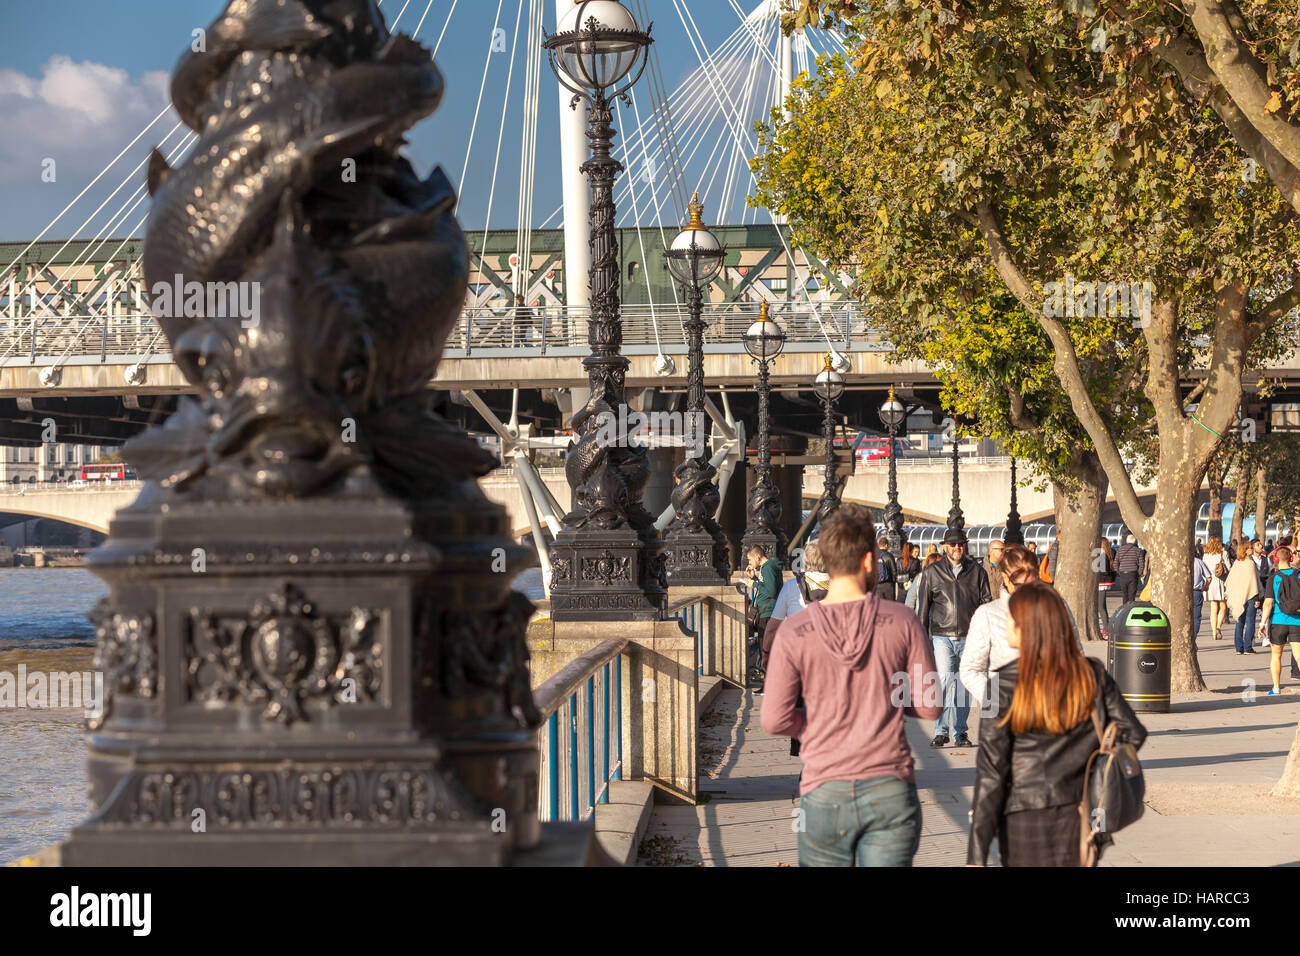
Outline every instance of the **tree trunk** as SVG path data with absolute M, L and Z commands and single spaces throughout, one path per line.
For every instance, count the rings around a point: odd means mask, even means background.
M 1267 468 L 1263 463 L 1257 467 L 1256 476 L 1255 529 L 1254 537 L 1266 543 L 1267 517 Z
M 1279 798 L 1293 800 L 1300 800 L 1300 726 L 1298 726 L 1296 735 L 1289 753 L 1282 776 L 1272 791 L 1272 795 Z
M 1081 636 L 1086 640 L 1099 640 L 1097 572 L 1094 562 L 1100 543 L 1101 513 L 1108 485 L 1108 481 L 1095 450 L 1073 456 L 1069 472 L 1079 483 L 1072 496 L 1053 483 L 1058 553 L 1054 585 L 1073 615 Z
M 1152 602 L 1165 611 L 1170 620 L 1172 650 L 1171 673 L 1171 692 L 1175 694 L 1202 692 L 1206 688 L 1199 664 L 1191 622 L 1192 557 L 1197 509 L 1196 492 L 1200 483 L 1201 471 L 1185 456 L 1176 466 L 1162 468 L 1154 511 L 1147 523 L 1145 540 L 1152 576 Z
M 1231 529 L 1231 539 L 1240 542 L 1243 536 L 1243 528 L 1249 485 L 1249 474 L 1244 460 L 1239 463 L 1234 504 L 1234 511 Z

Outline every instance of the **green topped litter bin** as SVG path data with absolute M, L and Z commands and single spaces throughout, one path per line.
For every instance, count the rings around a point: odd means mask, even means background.
M 1135 712 L 1169 712 L 1171 680 L 1171 630 L 1166 612 L 1149 602 L 1137 601 L 1122 605 L 1111 618 L 1107 665 L 1123 696 Z

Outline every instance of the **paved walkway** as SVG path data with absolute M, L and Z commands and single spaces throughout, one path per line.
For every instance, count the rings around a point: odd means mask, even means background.
M 1268 698 L 1267 648 L 1248 658 L 1233 653 L 1230 628 L 1226 641 L 1212 641 L 1204 631 L 1198 646 L 1209 692 L 1175 697 L 1173 713 L 1139 715 L 1151 734 L 1141 752 L 1146 777 L 1148 810 L 1142 819 L 1118 835 L 1102 864 L 1111 866 L 1155 866 L 1300 865 L 1300 804 L 1284 804 L 1266 795 L 1280 774 L 1300 720 L 1300 687 L 1288 678 L 1289 650 L 1284 661 L 1282 697 Z M 797 865 L 797 843 L 793 825 L 800 760 L 789 756 L 788 740 L 764 734 L 759 719 L 762 698 L 733 688 L 725 690 L 701 721 L 700 789 L 709 799 L 697 807 L 656 805 L 647 833 L 642 862 L 681 865 L 748 866 Z M 914 863 L 919 866 L 964 865 L 976 749 L 929 748 L 931 724 L 908 719 L 907 731 L 917 762 L 917 783 L 923 809 L 922 841 Z M 1088 652 L 1103 655 L 1105 646 L 1096 643 Z M 971 736 L 977 740 L 978 722 L 973 713 Z M 1244 694 L 1253 679 L 1259 694 Z

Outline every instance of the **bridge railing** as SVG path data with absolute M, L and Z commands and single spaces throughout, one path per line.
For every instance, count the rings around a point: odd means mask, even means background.
M 98 491 L 113 491 L 137 489 L 143 484 L 138 480 L 88 480 L 74 479 L 70 481 L 0 482 L 0 495 L 11 494 L 22 494 L 35 491 L 46 492 L 57 492 L 82 493 Z M 72 486 L 79 482 L 78 487 Z
M 157 354 L 168 354 L 171 349 L 154 316 L 148 313 L 128 313 L 111 317 L 95 315 L 0 316 L 0 365 L 34 362 L 39 358 L 98 357 L 105 361 L 109 355 L 135 357 Z
M 31 316 L 0 316 L 0 366 L 75 359 L 107 361 L 110 356 L 133 361 L 170 354 L 170 346 L 152 313 L 133 312 L 111 316 L 82 314 Z M 455 350 L 505 349 L 540 355 L 557 348 L 586 349 L 590 309 L 505 309 L 476 308 L 464 311 L 448 336 L 447 347 Z M 847 349 L 854 343 L 880 343 L 884 341 L 855 304 L 840 302 L 810 306 L 806 303 L 779 303 L 772 313 L 792 343 L 814 343 L 826 348 Z M 683 305 L 667 304 L 663 306 L 629 305 L 622 308 L 623 342 L 630 347 L 654 347 L 682 353 L 687 347 L 682 323 L 689 317 Z M 706 306 L 705 348 L 741 347 L 743 333 L 756 318 L 756 308 L 750 303 Z
M 588 819 L 597 804 L 608 803 L 609 781 L 623 778 L 623 652 L 629 641 L 612 638 L 573 660 L 534 690 L 534 701 L 543 719 L 537 737 L 540 761 L 539 816 L 544 821 Z
M 524 349 L 542 353 L 551 348 L 586 348 L 590 309 L 544 308 L 495 310 L 481 308 L 464 311 L 448 341 L 448 346 L 472 352 L 476 349 Z M 820 342 L 837 349 L 847 349 L 853 341 L 879 341 L 881 337 L 856 306 L 846 303 L 829 303 L 815 308 L 805 304 L 787 307 L 779 304 L 772 314 L 791 342 Z M 624 305 L 621 312 L 624 346 L 653 346 L 681 352 L 687 347 L 683 324 L 689 317 L 686 307 L 670 304 L 664 306 Z M 751 304 L 708 305 L 702 314 L 706 322 L 705 346 L 742 345 L 743 334 L 756 319 L 756 308 Z

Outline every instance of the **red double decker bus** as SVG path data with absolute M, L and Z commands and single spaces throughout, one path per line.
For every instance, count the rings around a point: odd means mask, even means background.
M 87 464 L 82 466 L 80 476 L 83 481 L 132 480 L 137 476 L 122 462 L 106 463 Z

